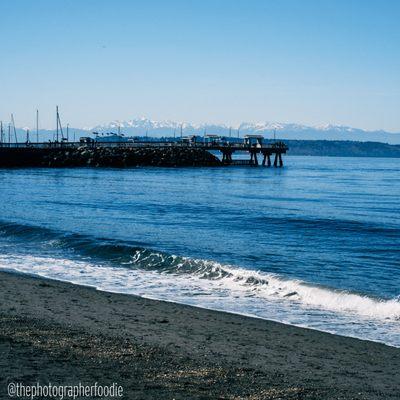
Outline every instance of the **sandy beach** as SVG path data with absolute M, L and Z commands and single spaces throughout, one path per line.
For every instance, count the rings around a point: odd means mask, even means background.
M 81 286 L 1 272 L 0 277 L 0 298 L 1 398 L 8 398 L 5 392 L 8 382 L 70 384 L 98 382 L 105 385 L 116 382 L 124 387 L 124 398 L 133 399 L 331 399 L 397 399 L 400 387 L 400 349 L 380 344 L 285 325 L 269 321 L 125 295 L 108 293 Z

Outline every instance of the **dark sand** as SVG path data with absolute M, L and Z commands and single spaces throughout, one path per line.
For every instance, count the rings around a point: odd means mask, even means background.
M 110 385 L 114 382 L 124 386 L 124 399 L 384 399 L 400 399 L 400 350 L 385 345 L 288 326 L 273 322 L 124 295 L 99 292 L 94 289 L 58 282 L 0 272 L 0 399 L 7 399 L 6 387 L 8 382 L 13 382 L 72 385 L 77 383 Z

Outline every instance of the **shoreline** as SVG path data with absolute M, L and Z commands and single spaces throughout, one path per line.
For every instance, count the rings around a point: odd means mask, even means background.
M 0 346 L 5 356 L 1 362 L 2 392 L 10 381 L 72 384 L 84 381 L 106 384 L 118 382 L 123 386 L 127 398 L 158 398 L 295 399 L 361 399 L 396 398 L 400 385 L 400 349 L 383 344 L 297 327 L 263 319 L 122 294 L 99 291 L 94 288 L 4 271 L 0 273 Z M 32 359 L 37 367 L 32 371 Z
M 160 299 L 147 296 L 140 296 L 133 293 L 124 293 L 116 291 L 102 289 L 89 284 L 77 283 L 66 281 L 59 279 L 40 276 L 32 274 L 32 275 L 22 272 L 13 270 L 1 269 L 0 274 L 3 272 L 9 274 L 36 279 L 53 281 L 91 289 L 99 292 L 133 297 L 145 299 L 151 301 L 174 304 L 176 305 L 220 313 L 240 316 L 246 318 L 257 319 L 268 322 L 280 324 L 291 327 L 324 333 L 325 334 L 347 338 L 379 344 L 400 350 L 400 346 L 395 346 L 378 340 L 364 339 L 356 336 L 346 335 L 306 326 L 292 324 L 271 318 L 267 318 L 251 314 L 231 311 L 215 308 L 209 308 L 204 306 L 179 302 L 172 300 Z

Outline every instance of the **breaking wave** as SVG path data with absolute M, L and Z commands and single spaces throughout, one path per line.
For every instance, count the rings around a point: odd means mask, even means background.
M 138 246 L 139 243 L 128 243 L 74 234 L 65 234 L 44 228 L 18 224 L 6 223 L 0 223 L 0 235 L 8 237 L 18 237 L 22 240 L 29 238 L 30 242 L 34 242 L 36 249 L 39 242 L 43 249 L 53 249 L 55 253 L 61 250 L 65 251 L 61 255 L 68 255 L 77 261 L 83 260 L 99 267 L 107 267 L 122 268 L 145 272 L 152 272 L 161 275 L 171 275 L 186 280 L 197 281 L 197 285 L 204 288 L 205 292 L 211 289 L 230 291 L 244 296 L 261 298 L 271 301 L 277 300 L 296 304 L 302 307 L 352 314 L 375 319 L 387 319 L 396 321 L 400 320 L 400 298 L 386 299 L 381 299 L 361 294 L 311 284 L 300 280 L 290 279 L 274 274 L 242 268 L 230 265 L 224 265 L 214 261 L 190 258 L 173 255 Z
M 400 327 L 400 298 L 384 299 L 361 293 L 347 291 L 314 284 L 280 275 L 207 260 L 174 255 L 146 247 L 146 243 L 118 241 L 75 234 L 69 234 L 38 227 L 0 222 L 0 269 L 9 270 L 95 287 L 100 290 L 132 294 L 254 316 L 341 334 L 374 340 L 400 347 L 399 333 Z
M 201 260 L 175 256 L 144 249 L 137 249 L 132 257 L 131 265 L 136 268 L 149 269 L 165 273 L 193 275 L 199 279 L 220 281 L 221 285 L 236 291 L 243 290 L 246 294 L 273 300 L 278 298 L 304 305 L 337 312 L 348 312 L 368 317 L 400 320 L 400 299 L 383 300 L 359 294 L 309 284 L 300 280 L 286 279 L 276 275 L 225 265 L 212 261 Z

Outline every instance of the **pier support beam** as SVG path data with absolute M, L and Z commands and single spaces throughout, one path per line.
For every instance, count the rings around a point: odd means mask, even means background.
M 266 152 L 263 153 L 263 158 L 262 165 L 265 166 L 267 164 L 268 167 L 271 167 L 271 161 L 270 154 Z
M 257 152 L 255 151 L 250 151 L 251 158 L 250 160 L 252 165 L 259 165 L 258 163 Z
M 274 167 L 283 167 L 282 153 L 278 152 L 275 153 L 274 162 Z
M 227 164 L 231 164 L 232 162 L 232 156 L 233 150 L 229 149 L 224 150 L 226 149 L 222 150 L 222 163 Z
M 275 153 L 274 161 L 273 166 L 276 168 L 278 164 L 278 153 Z

